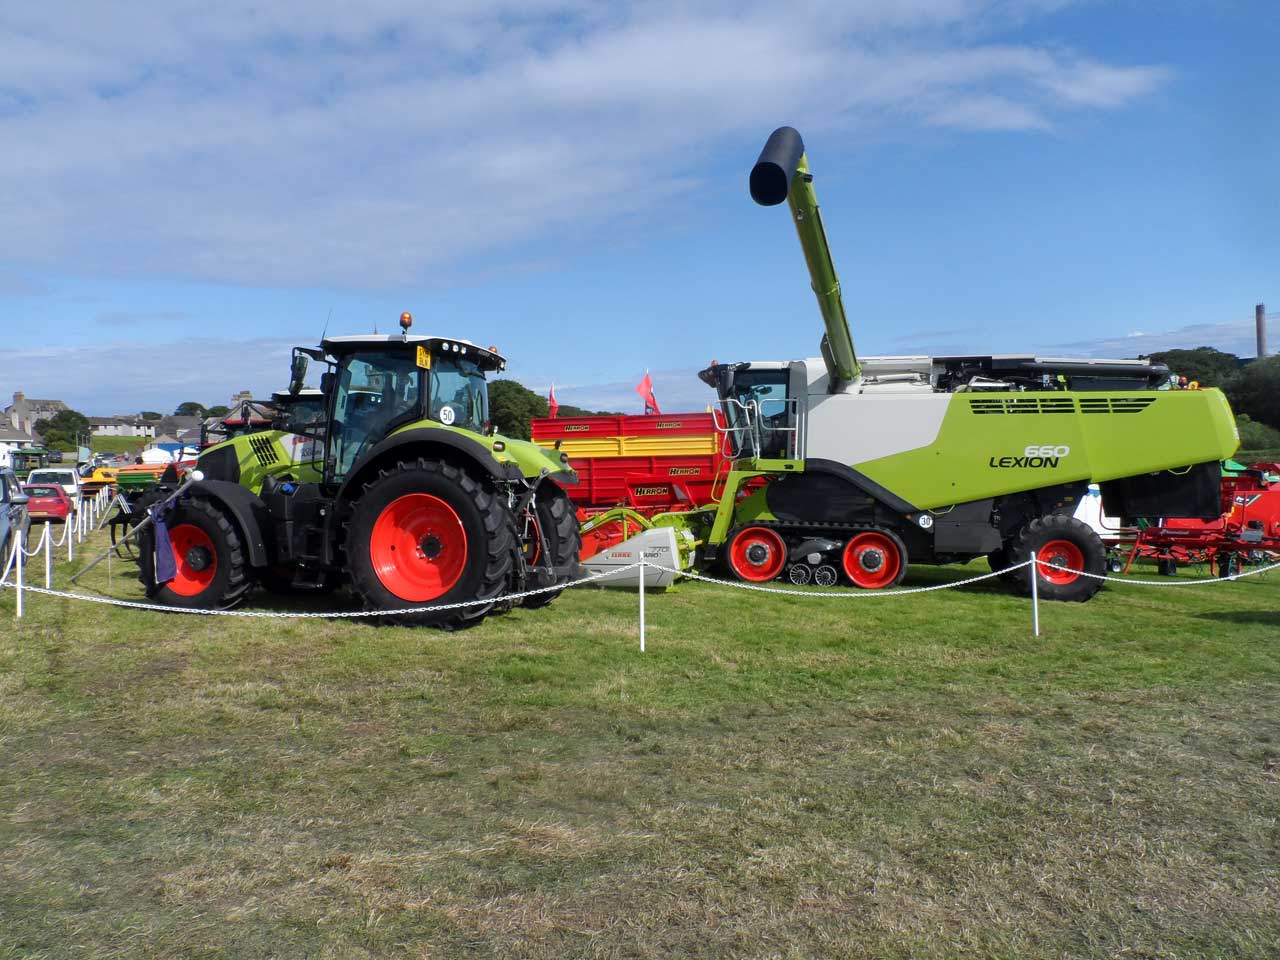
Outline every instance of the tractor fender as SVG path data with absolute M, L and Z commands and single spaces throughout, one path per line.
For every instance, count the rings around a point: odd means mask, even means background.
M 214 503 L 227 512 L 240 530 L 248 553 L 249 565 L 255 567 L 265 567 L 271 562 L 267 539 L 272 531 L 270 512 L 265 503 L 249 489 L 236 483 L 220 480 L 203 480 L 191 484 L 185 495 L 198 496 Z
M 918 513 L 919 509 L 893 492 L 850 466 L 831 460 L 819 458 L 812 458 L 804 460 L 804 472 L 828 474 L 840 478 L 897 513 L 904 514 Z
M 490 449 L 471 439 L 448 430 L 432 428 L 417 428 L 398 433 L 383 439 L 359 459 L 341 485 L 336 498 L 340 503 L 353 491 L 358 491 L 369 474 L 384 460 L 399 459 L 396 455 L 406 453 L 413 449 L 420 450 L 447 452 L 451 461 L 474 466 L 495 480 L 518 481 L 523 479 L 523 475 L 517 466 L 500 463 L 494 457 Z

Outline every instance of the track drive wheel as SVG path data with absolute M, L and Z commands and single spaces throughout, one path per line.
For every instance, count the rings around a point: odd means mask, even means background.
M 1032 550 L 1036 552 L 1039 565 L 1038 595 L 1047 600 L 1082 602 L 1089 600 L 1100 588 L 1102 581 L 1096 578 L 1106 574 L 1105 549 L 1099 537 L 1088 525 L 1067 515 L 1052 514 L 1028 521 L 1006 545 L 1005 551 L 1009 564 L 1014 565 L 1028 561 Z M 1022 567 L 1011 574 L 1009 579 L 1020 594 L 1031 595 L 1031 567 Z
M 521 539 L 523 556 L 527 567 L 525 589 L 535 589 L 565 583 L 574 578 L 573 573 L 564 573 L 557 576 L 547 571 L 548 559 L 551 567 L 562 567 L 576 563 L 581 549 L 581 538 L 575 509 L 566 492 L 553 481 L 544 479 L 535 496 L 536 505 L 527 517 L 517 518 L 517 524 L 524 528 Z M 563 590 L 549 590 L 526 598 L 521 602 L 524 607 L 534 609 L 545 607 L 561 594 Z M 549 556 L 544 555 L 544 546 Z
M 478 623 L 493 609 L 491 602 L 441 611 L 432 606 L 498 598 L 511 583 L 515 550 L 510 516 L 501 499 L 457 467 L 440 461 L 419 458 L 382 469 L 363 487 L 346 528 L 347 567 L 353 587 L 369 610 L 400 610 L 422 606 L 422 611 L 386 618 L 400 623 L 457 628 Z
M 728 570 L 739 580 L 756 583 L 762 583 L 774 580 L 782 571 L 787 559 L 786 547 L 780 535 L 772 529 L 759 526 L 749 526 L 741 529 L 730 537 L 725 553 Z
M 193 609 L 229 609 L 240 604 L 252 583 L 245 570 L 245 555 L 239 530 L 220 508 L 209 500 L 193 497 L 178 502 L 165 518 L 176 571 L 174 579 L 160 585 L 155 582 L 155 535 L 150 524 L 139 535 L 140 579 L 149 598 L 164 605 Z
M 868 530 L 854 535 L 849 540 L 842 554 L 841 564 L 845 574 L 855 586 L 865 589 L 880 589 L 899 584 L 905 574 L 907 565 L 907 554 L 905 546 L 897 535 L 887 530 Z

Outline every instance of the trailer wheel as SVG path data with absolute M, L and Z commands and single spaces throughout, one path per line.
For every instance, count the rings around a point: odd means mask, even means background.
M 165 520 L 177 576 L 165 583 L 156 583 L 155 559 L 156 541 L 153 527 L 149 526 L 139 536 L 140 579 L 149 598 L 164 605 L 193 609 L 228 609 L 240 604 L 253 582 L 246 574 L 244 551 L 240 534 L 235 525 L 214 503 L 196 496 L 176 503 Z
M 761 583 L 773 580 L 782 572 L 787 556 L 785 545 L 779 534 L 765 527 L 754 526 L 741 529 L 729 539 L 726 552 L 729 571 L 741 581 Z
M 1178 570 L 1178 564 L 1174 559 L 1165 557 L 1157 560 L 1157 573 L 1162 576 L 1167 576 L 1172 577 L 1177 576 Z
M 1038 595 L 1044 599 L 1077 602 L 1087 601 L 1100 589 L 1102 581 L 1096 578 L 1105 574 L 1105 549 L 1099 537 L 1088 525 L 1067 515 L 1054 514 L 1030 520 L 1006 546 L 1006 556 L 1011 566 L 1029 561 L 1031 552 L 1036 551 L 1038 562 Z M 1030 595 L 1032 571 L 1029 566 L 1020 568 L 1010 575 L 1010 581 L 1021 594 Z
M 855 586 L 865 589 L 880 589 L 900 583 L 905 573 L 907 564 L 905 547 L 897 535 L 887 530 L 869 530 L 855 535 L 848 542 L 842 554 L 842 566 L 845 574 Z
M 526 526 L 522 540 L 522 551 L 528 571 L 525 589 L 534 589 L 566 583 L 574 577 L 571 573 L 553 574 L 546 569 L 548 559 L 552 567 L 561 568 L 575 563 L 581 550 L 581 539 L 575 510 L 566 492 L 551 480 L 544 480 L 536 495 L 536 509 L 527 517 L 516 521 Z M 535 609 L 545 607 L 561 594 L 563 590 L 549 590 L 526 598 L 521 602 L 525 608 Z M 544 540 L 549 557 L 543 555 Z
M 445 610 L 432 608 L 453 603 L 493 600 L 503 593 L 511 581 L 514 547 L 509 513 L 499 498 L 460 469 L 447 463 L 421 458 L 382 470 L 364 486 L 347 525 L 346 552 L 351 583 L 369 610 L 398 610 L 421 607 L 421 611 L 387 617 L 394 622 L 455 628 L 478 622 L 492 610 L 492 602 Z

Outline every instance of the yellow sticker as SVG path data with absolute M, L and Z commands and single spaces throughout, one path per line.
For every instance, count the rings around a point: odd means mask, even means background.
M 421 368 L 426 369 L 430 369 L 430 355 L 422 345 L 416 347 L 416 365 Z

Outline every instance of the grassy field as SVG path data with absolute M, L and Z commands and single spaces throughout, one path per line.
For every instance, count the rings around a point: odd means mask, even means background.
M 34 596 L 15 627 L 11 590 L 0 602 L 0 957 L 1161 957 L 1276 957 L 1280 930 L 1280 574 L 1230 584 L 1175 588 L 1110 587 L 1087 605 L 1045 605 L 1042 638 L 1031 637 L 1029 604 L 988 583 L 906 599 L 823 600 L 761 596 L 697 584 L 649 600 L 648 653 L 638 653 L 634 593 L 572 590 L 545 611 L 520 611 L 455 634 L 337 621 L 264 621 L 142 613 Z M 90 575 L 94 590 L 136 599 L 137 587 L 118 564 Z M 974 571 L 912 569 L 911 583 L 946 582 Z M 302 604 L 315 610 L 351 602 L 341 596 Z

